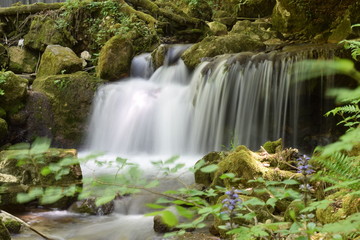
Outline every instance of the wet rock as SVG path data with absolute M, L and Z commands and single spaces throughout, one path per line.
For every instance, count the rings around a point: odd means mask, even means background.
M 98 64 L 97 69 L 96 67 L 97 76 L 103 79 L 110 80 L 117 80 L 121 78 L 129 75 L 132 57 L 133 57 L 133 47 L 131 42 L 126 38 L 121 35 L 118 35 L 111 38 L 103 47 L 100 52 Z
M 230 53 L 238 53 L 244 51 L 259 51 L 265 49 L 265 45 L 260 41 L 252 39 L 246 35 L 240 34 L 230 34 L 232 35 L 220 36 L 213 36 L 207 37 L 199 43 L 195 44 L 183 53 L 182 58 L 187 66 L 192 69 L 193 69 L 200 63 L 203 58 L 212 57 L 219 55 Z
M 13 46 L 8 49 L 9 55 L 9 70 L 14 72 L 15 73 L 33 73 L 35 72 L 38 61 L 38 56 L 27 49 L 15 46 Z
M 71 49 L 67 47 L 63 47 L 59 45 L 49 45 L 46 49 L 41 58 L 39 69 L 37 73 L 37 78 L 51 75 L 64 74 L 68 74 L 76 72 L 82 70 L 82 66 L 83 62 L 81 58 L 77 57 L 77 56 Z
M 1 196 L 0 208 L 19 208 L 20 204 L 17 202 L 16 197 L 18 193 L 26 192 L 33 187 L 44 186 L 62 187 L 74 185 L 81 186 L 82 174 L 79 163 L 66 167 L 70 171 L 59 179 L 52 173 L 45 175 L 41 174 L 40 170 L 44 167 L 50 164 L 56 163 L 65 158 L 76 158 L 76 150 L 72 149 L 50 149 L 40 154 L 31 153 L 25 148 L 21 150 L 5 150 L 0 152 L 0 184 L 3 190 L 0 194 Z M 76 199 L 76 196 L 70 196 L 68 197 L 63 197 L 51 205 L 52 207 L 65 208 Z M 22 165 L 18 164 L 21 159 Z M 36 160 L 36 164 L 34 164 L 35 158 Z
M 350 17 L 350 12 L 348 11 L 346 11 L 345 15 L 337 18 L 334 23 L 333 23 L 330 31 L 331 35 L 328 38 L 328 42 L 331 43 L 337 43 L 347 38 L 352 32 Z
M 28 80 L 20 77 L 14 74 L 13 72 L 8 71 L 6 72 L 0 72 L 0 79 L 2 79 L 5 81 L 0 82 L 0 89 L 4 90 L 4 94 L 0 96 L 0 106 L 7 112 L 15 113 L 19 111 L 24 105 L 24 100 L 25 102 L 27 92 Z
M 48 16 L 39 15 L 34 17 L 31 23 L 30 29 L 28 33 L 24 37 L 24 45 L 34 50 L 43 52 L 48 45 L 60 45 L 66 47 L 72 47 L 75 42 L 75 40 L 67 30 L 63 28 L 59 28 L 55 20 Z
M 154 50 L 151 54 L 153 62 L 154 68 L 156 69 L 163 65 L 165 60 L 166 53 L 167 53 L 170 46 L 171 45 L 164 44 L 162 44 Z
M 77 213 L 80 213 L 92 215 L 106 215 L 111 214 L 114 210 L 114 201 L 111 201 L 105 204 L 98 206 L 95 204 L 96 200 L 96 198 L 89 198 L 84 200 L 78 201 L 74 203 L 70 206 L 69 211 Z
M 234 25 L 236 21 L 236 17 L 227 11 L 219 10 L 213 14 L 213 20 L 221 23 L 227 26 L 228 27 L 230 27 Z
M 160 215 L 156 215 L 153 220 L 154 223 L 153 228 L 155 232 L 160 233 L 165 233 L 173 231 L 174 229 L 163 222 L 162 217 Z
M 71 74 L 55 75 L 38 78 L 33 82 L 33 90 L 45 94 L 51 104 L 53 120 L 53 125 L 51 132 L 54 145 L 67 148 L 77 146 L 80 144 L 84 131 L 94 94 L 97 88 L 103 81 L 85 72 L 78 72 Z M 34 114 L 41 114 L 42 109 L 38 109 L 34 108 Z
M 31 141 L 37 137 L 46 137 L 50 139 L 54 138 L 53 137 L 52 132 L 54 125 L 54 120 L 52 108 L 51 103 L 48 97 L 44 93 L 33 91 L 29 91 L 28 96 L 25 107 L 23 111 L 27 114 L 26 127 L 26 140 Z
M 223 24 L 219 22 L 214 21 L 212 22 L 207 23 L 207 24 L 209 27 L 212 34 L 216 36 L 226 35 L 228 33 L 226 25 Z

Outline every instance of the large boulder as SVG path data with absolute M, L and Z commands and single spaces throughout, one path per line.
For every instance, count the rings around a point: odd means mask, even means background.
M 79 145 L 85 129 L 86 120 L 87 120 L 94 94 L 97 88 L 102 82 L 101 80 L 85 72 L 79 72 L 71 74 L 55 75 L 38 78 L 33 82 L 33 90 L 43 93 L 48 97 L 52 107 L 53 121 L 53 127 L 51 131 L 54 138 L 54 144 L 63 147 L 74 147 Z M 34 114 L 38 114 L 42 109 L 33 108 Z
M 267 22 L 260 21 L 250 22 L 249 20 L 246 20 L 242 21 L 237 21 L 235 25 L 233 26 L 231 31 L 230 34 L 242 34 L 247 36 L 254 40 L 258 40 L 262 42 L 264 42 L 278 37 L 278 36 L 277 32 L 270 29 L 270 24 L 266 23 Z
M 33 73 L 35 72 L 38 61 L 38 56 L 25 48 L 17 47 L 18 46 L 13 46 L 8 49 L 9 57 L 9 70 L 14 72 L 15 73 Z
M 4 90 L 4 94 L 0 96 L 0 106 L 7 112 L 15 113 L 19 111 L 24 105 L 26 97 L 28 84 L 28 80 L 20 77 L 16 75 L 10 71 L 5 72 L 0 72 L 0 89 Z
M 200 63 L 203 58 L 214 57 L 218 55 L 226 54 L 231 53 L 238 53 L 244 51 L 257 51 L 265 49 L 265 45 L 260 41 L 245 35 L 241 34 L 231 34 L 233 35 L 219 36 L 213 36 L 207 37 L 199 43 L 195 44 L 183 53 L 182 58 L 187 66 L 193 69 Z
M 42 77 L 51 75 L 64 74 L 64 73 L 68 74 L 76 72 L 82 70 L 83 61 L 68 47 L 63 47 L 59 45 L 50 45 L 46 47 L 46 48 L 41 58 L 39 69 L 37 73 L 37 77 Z
M 261 17 L 265 17 L 271 15 L 276 2 L 276 0 L 245 0 L 247 1 L 242 1 L 238 4 L 237 15 L 239 17 L 257 18 Z
M 0 185 L 3 190 L 0 194 L 1 199 L 0 208 L 15 208 L 20 205 L 17 201 L 17 193 L 24 193 L 35 187 L 69 187 L 73 185 L 77 186 L 81 186 L 82 174 L 79 163 L 63 167 L 68 169 L 68 173 L 63 175 L 61 178 L 56 177 L 56 173 L 51 173 L 46 175 L 39 172 L 46 166 L 57 163 L 62 159 L 67 158 L 76 159 L 76 150 L 72 149 L 49 149 L 43 152 L 36 152 L 37 150 L 22 149 L 20 150 L 5 150 L 0 153 Z M 71 196 L 63 198 L 53 205 L 60 208 L 66 208 L 75 200 L 76 196 Z
M 75 42 L 75 40 L 67 30 L 59 27 L 55 20 L 49 16 L 37 15 L 32 20 L 29 32 L 24 36 L 24 45 L 34 50 L 43 52 L 48 45 L 59 45 L 67 47 L 71 47 Z
M 133 57 L 133 47 L 131 41 L 121 35 L 118 35 L 111 38 L 103 47 L 100 52 L 99 58 L 98 65 L 96 69 L 97 73 L 97 76 L 103 79 L 110 80 L 117 80 L 121 78 L 129 75 L 132 57 Z

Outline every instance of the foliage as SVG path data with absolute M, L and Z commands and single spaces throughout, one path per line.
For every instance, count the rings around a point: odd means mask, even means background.
M 0 71 L 0 84 L 5 83 L 6 81 L 6 74 L 5 76 L 6 72 L 5 71 L 7 70 L 3 69 Z M 4 90 L 0 88 L 0 96 L 5 94 Z

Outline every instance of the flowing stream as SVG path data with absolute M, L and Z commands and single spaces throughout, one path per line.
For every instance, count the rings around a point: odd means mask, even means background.
M 310 95 L 321 95 L 327 83 L 322 81 L 319 88 L 312 87 L 296 81 L 303 72 L 293 70 L 294 63 L 300 60 L 311 58 L 332 58 L 333 50 L 314 50 L 313 48 L 284 52 L 258 53 L 243 53 L 216 57 L 210 61 L 204 61 L 193 72 L 189 72 L 179 55 L 189 46 L 179 45 L 169 49 L 163 66 L 154 71 L 150 54 L 143 54 L 134 58 L 131 71 L 132 77 L 103 85 L 97 92 L 95 97 L 87 134 L 81 156 L 95 152 L 106 153 L 101 159 L 113 159 L 117 156 L 124 157 L 139 164 L 144 170 L 144 177 L 150 179 L 159 175 L 150 161 L 163 160 L 175 155 L 181 155 L 180 161 L 190 166 L 204 154 L 211 151 L 227 149 L 241 143 L 256 151 L 265 141 L 283 138 L 286 145 L 296 147 L 301 145 L 301 140 L 310 132 L 316 135 L 312 129 L 308 130 L 304 126 L 315 124 L 311 109 L 327 108 L 322 101 L 314 102 Z M 79 240 L 131 240 L 162 239 L 152 229 L 154 219 L 141 215 L 150 210 L 144 208 L 144 203 L 152 201 L 153 196 L 140 194 L 117 201 L 115 212 L 108 216 L 91 217 L 64 211 L 41 212 L 30 214 L 34 219 L 33 226 L 41 228 L 60 239 Z M 104 173 L 117 173 L 113 168 L 100 167 L 93 162 L 82 165 L 83 174 L 87 176 Z M 18 240 L 29 239 L 41 239 L 28 231 L 13 238 Z M 193 180 L 192 173 L 180 175 L 183 184 L 191 184 Z M 176 189 L 176 183 L 167 179 L 163 182 L 162 189 Z

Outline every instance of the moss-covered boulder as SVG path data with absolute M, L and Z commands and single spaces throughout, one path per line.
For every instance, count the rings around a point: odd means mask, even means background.
M 200 170 L 195 171 L 194 176 L 195 174 L 195 181 L 198 185 L 199 184 L 206 186 L 210 186 L 214 179 L 214 174 L 216 173 L 212 172 L 208 173 L 209 172 L 203 172 L 199 169 Z M 222 156 L 220 152 L 211 152 L 206 155 L 200 160 L 196 163 L 199 164 L 203 161 L 205 163 L 202 163 L 204 168 L 205 167 L 212 164 L 218 164 L 219 162 L 222 158 Z
M 33 90 L 43 93 L 48 97 L 51 104 L 53 117 L 53 124 L 52 133 L 54 142 L 57 146 L 66 147 L 71 147 L 78 146 L 84 133 L 87 118 L 89 114 L 91 105 L 95 91 L 102 82 L 99 78 L 94 77 L 85 72 L 79 72 L 72 74 L 55 75 L 38 78 L 33 82 Z M 34 109 L 34 114 L 37 114 L 37 110 L 42 111 L 41 109 Z
M 16 73 L 33 73 L 35 72 L 38 61 L 38 56 L 25 48 L 17 47 L 18 46 L 13 46 L 8 49 L 9 57 L 9 65 L 8 69 L 13 72 Z
M 72 149 L 49 149 L 42 151 L 38 149 L 29 151 L 30 150 L 24 148 L 20 150 L 7 150 L 0 152 L 0 184 L 3 190 L 0 194 L 1 200 L 0 204 L 1 208 L 13 208 L 20 205 L 16 199 L 18 193 L 26 192 L 32 188 L 41 186 L 48 187 L 60 187 L 81 186 L 82 174 L 79 163 L 76 163 L 76 150 Z M 40 172 L 45 166 L 49 166 L 51 164 L 55 164 L 65 158 L 74 159 L 74 163 L 63 168 L 68 169 L 68 173 L 61 176 L 61 178 L 57 178 L 54 173 L 42 174 Z M 62 197 L 52 206 L 66 209 L 76 198 L 76 196 Z
M 0 96 L 0 106 L 7 112 L 15 113 L 24 106 L 24 102 L 26 98 L 28 84 L 28 80 L 20 77 L 16 75 L 10 71 L 5 72 L 0 72 L 0 89 L 4 90 L 4 94 Z
M 211 33 L 216 36 L 226 35 L 228 33 L 227 28 L 227 26 L 226 25 L 216 21 L 212 21 L 214 22 L 208 22 L 207 25 L 209 26 L 210 30 Z
M 37 77 L 42 77 L 51 75 L 64 74 L 64 73 L 68 74 L 83 70 L 82 67 L 83 62 L 81 58 L 77 57 L 77 56 L 71 49 L 67 47 L 63 47 L 59 45 L 48 45 L 46 49 L 42 56 L 37 74 Z
M 275 154 L 277 152 L 279 152 L 283 150 L 283 146 L 282 139 L 279 139 L 275 141 L 268 141 L 264 143 L 262 147 L 268 152 L 266 153 Z
M 18 221 L 15 220 L 4 214 L 1 214 L 0 212 L 0 218 L 2 221 L 5 227 L 8 229 L 9 233 L 14 234 L 19 234 L 22 228 L 22 224 Z
M 103 79 L 110 80 L 117 80 L 121 78 L 129 75 L 132 57 L 133 57 L 133 47 L 131 41 L 123 36 L 118 35 L 111 38 L 103 47 L 100 52 L 98 64 L 97 69 L 96 67 L 97 76 Z
M 24 45 L 34 50 L 43 52 L 48 45 L 60 45 L 66 47 L 72 47 L 75 42 L 75 40 L 68 31 L 64 28 L 60 27 L 54 19 L 49 16 L 43 15 L 37 15 L 32 20 L 29 32 L 24 36 Z
M 8 64 L 9 59 L 7 50 L 4 45 L 0 44 L 0 68 L 6 68 Z
M 230 28 L 234 25 L 237 19 L 235 15 L 230 12 L 221 10 L 217 10 L 213 15 L 213 20 L 221 23 L 225 25 Z
M 264 42 L 268 40 L 273 39 L 278 37 L 278 33 L 275 31 L 271 30 L 270 26 L 271 25 L 263 21 L 259 21 L 251 22 L 249 20 L 245 20 L 243 21 L 237 21 L 235 25 L 233 26 L 231 31 L 230 34 L 242 34 L 247 36 L 254 40 L 258 40 L 262 42 Z
M 6 138 L 8 134 L 8 125 L 6 121 L 4 119 L 0 118 L 0 143 L 3 143 Z
M 308 0 L 299 0 L 295 1 L 289 0 L 276 0 L 276 4 L 272 16 L 272 23 L 275 29 L 285 34 L 302 35 L 311 38 L 318 34 L 322 34 L 322 40 L 327 41 L 327 38 L 332 35 L 337 41 L 340 37 L 347 36 L 349 29 L 349 22 L 352 24 L 358 23 L 354 20 L 359 20 L 358 15 L 354 14 L 354 11 L 358 11 L 360 8 L 360 4 L 358 0 L 354 1 L 344 1 L 330 0 L 326 1 Z M 331 42 L 334 42 L 334 39 L 330 39 Z
M 344 219 L 354 213 L 360 212 L 360 194 L 351 194 L 351 192 L 346 194 L 342 190 L 329 196 L 325 198 L 334 202 L 330 204 L 324 209 L 316 209 L 316 218 L 323 224 L 336 222 L 340 220 Z
M 213 36 L 207 37 L 199 43 L 195 44 L 183 53 L 182 58 L 187 66 L 193 69 L 200 63 L 203 58 L 212 57 L 219 55 L 230 53 L 238 53 L 244 51 L 259 51 L 265 49 L 265 46 L 261 41 L 252 39 L 248 36 L 241 34 L 231 34 L 233 35 L 219 36 Z

